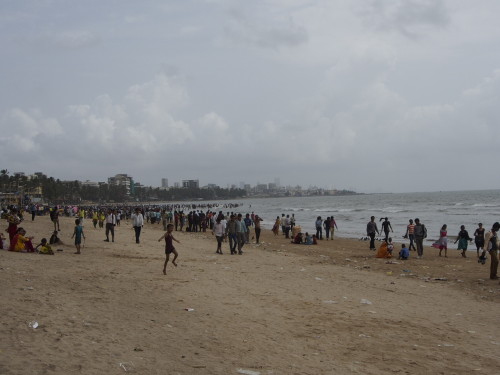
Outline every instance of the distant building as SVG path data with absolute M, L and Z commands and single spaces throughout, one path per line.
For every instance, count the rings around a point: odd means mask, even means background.
M 126 190 L 126 194 L 129 195 L 133 191 L 134 187 L 134 185 L 132 177 L 131 177 L 126 174 L 118 174 L 113 177 L 108 178 L 108 184 L 111 185 L 124 186 Z
M 99 187 L 99 183 L 98 182 L 94 182 L 89 180 L 87 180 L 81 183 L 83 187 L 84 186 L 94 187 L 98 188 Z
M 161 181 L 161 187 L 164 188 L 168 188 L 168 179 L 166 178 L 162 178 Z
M 180 183 L 179 182 L 175 182 L 174 184 L 174 188 L 180 188 Z
M 185 188 L 195 188 L 193 189 L 199 188 L 199 180 L 182 180 L 182 187 Z

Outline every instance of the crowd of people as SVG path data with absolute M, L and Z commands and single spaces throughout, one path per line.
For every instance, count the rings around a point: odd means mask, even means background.
M 180 204 L 159 206 L 153 205 L 112 207 L 106 206 L 89 206 L 39 207 L 30 205 L 21 210 L 11 206 L 2 209 L 2 216 L 7 222 L 8 243 L 4 236 L 0 234 L 0 247 L 19 252 L 35 252 L 54 255 L 51 245 L 62 245 L 62 241 L 57 237 L 60 230 L 59 216 L 76 217 L 72 238 L 76 249 L 75 254 L 80 254 L 85 241 L 84 224 L 89 219 L 94 229 L 104 229 L 106 242 L 115 242 L 115 227 L 120 226 L 122 219 L 130 221 L 135 232 L 135 241 L 139 245 L 142 227 L 146 224 L 161 225 L 165 233 L 160 239 L 164 239 L 166 257 L 164 273 L 171 253 L 175 255 L 171 263 L 175 266 L 178 254 L 173 245 L 173 241 L 179 242 L 173 236 L 173 231 L 198 232 L 211 231 L 217 240 L 216 254 L 223 254 L 223 243 L 228 242 L 229 251 L 231 255 L 237 254 L 242 255 L 244 246 L 254 239 L 256 244 L 260 243 L 261 225 L 263 219 L 253 212 L 244 214 L 232 211 L 223 212 L 220 208 L 231 209 L 239 208 L 239 204 L 211 205 Z M 319 215 L 314 223 L 316 234 L 302 233 L 301 227 L 297 225 L 295 215 L 283 215 L 276 217 L 272 230 L 275 236 L 282 235 L 294 244 L 313 245 L 324 239 L 333 240 L 335 231 L 338 227 L 334 217 L 330 216 L 323 220 Z M 486 231 L 480 222 L 471 239 L 464 225 L 461 226 L 455 241 L 462 257 L 466 258 L 468 246 L 474 240 L 479 263 L 485 264 L 487 252 L 491 258 L 490 279 L 497 279 L 499 240 L 497 234 L 500 226 L 498 222 L 493 224 L 490 231 Z M 366 232 L 370 250 L 376 251 L 375 240 L 377 235 L 384 235 L 375 257 L 384 258 L 393 257 L 394 244 L 389 236 L 393 229 L 388 217 L 380 218 L 381 226 L 380 232 L 374 215 L 366 225 Z M 424 241 L 427 236 L 427 227 L 417 218 L 410 219 L 403 237 L 409 240 L 409 246 L 403 243 L 397 257 L 403 260 L 409 259 L 412 250 L 417 252 L 417 258 L 422 258 L 424 253 Z M 27 212 L 31 213 L 31 221 L 41 215 L 49 215 L 53 226 L 53 231 L 49 242 L 43 237 L 38 245 L 34 246 L 32 236 L 28 236 L 25 229 L 20 226 Z M 432 246 L 440 250 L 438 256 L 448 257 L 448 229 L 445 223 L 439 230 L 439 238 Z

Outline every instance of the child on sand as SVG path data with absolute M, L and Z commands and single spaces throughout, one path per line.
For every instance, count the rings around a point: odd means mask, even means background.
M 49 240 L 49 242 L 52 246 L 54 244 L 59 245 L 63 245 L 62 241 L 59 239 L 58 235 L 58 231 L 54 231 Z
M 180 241 L 179 241 L 173 237 L 172 233 L 174 228 L 173 224 L 168 224 L 167 227 L 167 231 L 163 236 L 159 238 L 158 242 L 159 242 L 163 239 L 165 239 L 165 249 L 166 259 L 164 264 L 163 273 L 165 276 L 166 274 L 166 269 L 170 254 L 173 253 L 174 257 L 172 261 L 172 264 L 177 267 L 177 265 L 175 261 L 177 259 L 178 255 L 177 251 L 176 250 L 173 245 L 173 241 L 177 241 L 175 242 L 180 243 Z
M 409 250 L 406 246 L 406 244 L 402 244 L 402 249 L 400 250 L 398 259 L 402 260 L 406 260 L 409 258 L 410 252 L 409 254 Z
M 313 243 L 312 237 L 310 236 L 308 232 L 305 233 L 305 238 L 303 242 L 303 244 L 308 245 L 312 245 Z
M 83 228 L 80 224 L 80 219 L 76 219 L 75 222 L 75 226 L 73 234 L 71 238 L 75 238 L 75 246 L 77 251 L 73 254 L 81 254 L 80 247 L 81 247 L 82 237 L 85 239 L 85 234 L 84 236 Z
M 440 237 L 438 241 L 438 247 L 440 251 L 439 250 L 439 255 L 440 257 L 443 250 L 444 250 L 445 257 L 447 257 L 447 226 L 448 225 L 444 224 L 441 229 L 440 232 Z
M 54 253 L 51 247 L 47 242 L 47 240 L 46 238 L 42 238 L 41 243 L 37 245 L 35 249 L 38 249 L 40 246 L 40 250 L 38 250 L 39 255 L 40 254 L 49 255 L 54 255 Z
M 394 247 L 393 243 L 392 242 L 392 238 L 388 238 L 388 241 L 387 250 L 390 256 L 392 256 L 393 251 Z

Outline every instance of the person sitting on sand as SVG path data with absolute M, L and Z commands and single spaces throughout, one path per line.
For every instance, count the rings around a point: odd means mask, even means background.
M 166 274 L 166 269 L 170 254 L 173 253 L 174 257 L 172 261 L 172 264 L 177 267 L 177 265 L 175 261 L 178 257 L 178 253 L 173 245 L 173 241 L 177 241 L 175 242 L 180 243 L 180 241 L 179 241 L 173 237 L 172 233 L 174 228 L 173 224 L 168 224 L 167 227 L 167 231 L 163 236 L 159 238 L 158 242 L 159 242 L 163 239 L 165 239 L 165 249 L 166 259 L 164 264 L 163 273 L 165 276 Z
M 398 259 L 403 260 L 408 260 L 409 258 L 410 253 L 408 247 L 407 249 L 406 244 L 402 244 L 402 249 L 400 250 Z
M 303 242 L 303 236 L 301 232 L 299 232 L 294 238 L 291 242 L 291 243 L 296 244 L 302 244 Z
M 39 254 L 48 255 L 54 255 L 54 253 L 51 247 L 47 242 L 47 240 L 46 238 L 42 238 L 41 243 L 36 246 L 35 250 L 38 250 L 38 251 Z M 40 248 L 39 251 L 38 248 L 39 248 Z
M 312 237 L 312 245 L 317 245 L 318 243 L 318 238 L 317 236 L 313 234 Z
M 392 256 L 388 251 L 388 242 L 384 241 L 383 241 L 378 250 L 376 256 L 376 258 L 391 258 Z
M 35 251 L 31 240 L 35 237 L 26 237 L 26 231 L 21 227 L 19 227 L 13 239 L 13 242 L 11 246 L 10 251 L 19 252 L 33 252 Z
M 387 250 L 391 257 L 392 257 L 392 253 L 393 253 L 394 246 L 392 242 L 392 238 L 388 238 Z
M 49 244 L 54 245 L 63 245 L 63 242 L 59 239 L 58 235 L 58 231 L 54 231 L 49 240 Z
M 310 236 L 308 232 L 307 233 L 306 231 L 305 236 L 303 243 L 305 245 L 312 245 L 313 243 L 312 237 Z

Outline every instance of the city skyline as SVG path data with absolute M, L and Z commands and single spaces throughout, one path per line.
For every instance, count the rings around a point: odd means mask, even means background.
M 500 91 L 500 53 L 496 47 L 500 42 L 496 16 L 500 11 L 499 1 L 461 2 L 450 0 L 401 0 L 349 2 L 342 1 L 314 2 L 305 0 L 237 2 L 226 0 L 119 2 L 105 1 L 68 2 L 27 0 L 1 3 L 0 44 L 2 49 L 0 103 L 0 167 L 12 170 L 43 170 L 46 174 L 70 180 L 87 179 L 101 181 L 124 170 L 146 186 L 156 186 L 164 173 L 171 183 L 193 178 L 223 186 L 230 184 L 272 182 L 278 175 L 282 185 L 321 186 L 365 192 L 401 192 L 492 189 L 500 187 L 500 174 L 491 172 L 489 164 L 498 157 L 496 136 L 500 115 L 497 102 Z

